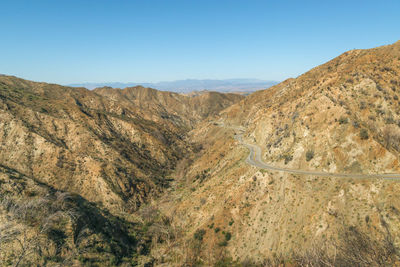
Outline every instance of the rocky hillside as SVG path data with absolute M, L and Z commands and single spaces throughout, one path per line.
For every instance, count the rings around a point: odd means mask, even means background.
M 8 76 L 0 76 L 0 83 L 0 159 L 0 164 L 55 188 L 78 194 L 90 201 L 102 203 L 106 207 L 121 210 L 135 210 L 151 196 L 159 192 L 168 185 L 168 174 L 185 154 L 190 153 L 192 146 L 185 138 L 186 129 L 195 123 L 195 118 L 199 120 L 208 116 L 204 110 L 199 116 L 184 117 L 187 113 L 177 111 L 190 109 L 178 97 L 179 95 L 142 88 L 141 93 L 132 89 L 121 90 L 121 95 L 126 94 L 126 100 L 114 99 L 100 95 L 101 89 L 96 93 L 83 88 L 73 88 L 50 84 L 32 82 Z M 240 98 L 235 96 L 219 96 L 213 96 L 187 100 L 193 105 L 206 105 L 196 109 L 200 111 L 204 109 L 213 112 Z M 220 105 L 214 105 L 219 97 L 226 101 Z
M 400 123 L 400 41 L 392 45 L 366 50 L 349 51 L 327 63 L 315 68 L 295 79 L 290 79 L 267 90 L 257 92 L 223 111 L 218 121 L 203 124 L 191 132 L 191 138 L 203 143 L 204 149 L 186 170 L 175 190 L 160 201 L 160 206 L 165 214 L 174 214 L 175 224 L 187 230 L 182 242 L 173 247 L 170 260 L 174 262 L 174 255 L 184 254 L 181 261 L 187 264 L 195 262 L 205 265 L 220 264 L 224 266 L 254 263 L 267 266 L 287 262 L 297 265 L 326 266 L 379 266 L 384 263 L 395 266 L 399 264 L 400 254 L 400 182 L 395 180 L 324 177 L 316 175 L 294 175 L 286 172 L 265 170 L 248 165 L 245 160 L 249 152 L 233 138 L 235 131 L 229 125 L 245 127 L 244 142 L 257 144 L 262 148 L 264 161 L 273 165 L 302 170 L 315 170 L 336 173 L 400 173 L 399 159 Z M 157 246 L 153 251 L 157 257 L 156 251 L 164 251 L 165 247 Z
M 331 172 L 363 172 L 367 173 L 386 172 L 400 172 L 399 160 L 400 142 L 400 41 L 392 45 L 366 50 L 352 50 L 302 75 L 296 79 L 290 79 L 268 90 L 255 93 L 239 104 L 231 107 L 225 113 L 227 119 L 247 126 L 247 139 L 262 145 L 265 160 L 281 166 L 325 170 Z

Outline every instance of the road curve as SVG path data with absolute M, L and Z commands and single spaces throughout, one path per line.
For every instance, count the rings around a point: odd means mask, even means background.
M 364 178 L 380 178 L 388 180 L 400 180 L 400 174 L 393 173 L 377 174 L 361 174 L 357 173 L 353 174 L 343 173 L 335 173 L 325 172 L 306 170 L 295 169 L 283 168 L 271 165 L 264 162 L 261 157 L 261 148 L 257 145 L 245 143 L 243 140 L 243 128 L 239 127 L 229 126 L 236 131 L 235 138 L 242 145 L 249 149 L 250 152 L 246 160 L 247 163 L 251 165 L 262 169 L 278 171 L 282 171 L 295 174 L 311 175 L 328 177 L 345 178 L 355 178 L 359 179 Z

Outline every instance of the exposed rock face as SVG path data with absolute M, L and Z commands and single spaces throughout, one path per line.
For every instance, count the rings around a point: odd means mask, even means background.
M 180 95 L 143 88 L 118 91 L 97 90 L 97 93 L 81 88 L 72 88 L 49 84 L 32 82 L 3 75 L 0 79 L 0 158 L 0 164 L 32 177 L 55 188 L 79 194 L 90 201 L 103 203 L 106 207 L 117 208 L 121 210 L 135 210 L 151 195 L 158 192 L 168 184 L 166 176 L 174 168 L 177 161 L 191 151 L 191 145 L 183 139 L 187 129 L 195 125 L 195 121 L 205 118 L 208 114 L 204 112 L 198 115 L 195 111 L 189 119 L 185 117 L 192 107 L 198 105 L 206 105 L 197 109 L 215 112 L 242 97 L 239 96 L 221 96 L 226 101 L 218 106 L 214 106 L 213 97 L 194 98 L 182 97 Z
M 193 251 L 190 260 L 202 260 L 211 264 L 221 259 L 221 254 L 241 261 L 246 259 L 260 263 L 268 259 L 280 261 L 300 262 L 316 259 L 315 266 L 323 265 L 323 259 L 335 266 L 350 264 L 359 264 L 350 247 L 361 244 L 369 238 L 368 245 L 359 249 L 359 257 L 372 266 L 385 258 L 382 246 L 399 248 L 400 182 L 377 179 L 348 179 L 289 174 L 284 172 L 260 170 L 245 163 L 248 152 L 234 140 L 232 130 L 209 123 L 192 131 L 191 140 L 203 140 L 204 150 L 192 163 L 181 183 L 186 190 L 177 190 L 162 207 L 165 213 L 173 214 L 177 224 L 189 230 L 185 238 L 197 243 L 194 233 L 202 233 L 202 253 Z M 247 143 L 255 143 L 262 147 L 264 161 L 275 165 L 289 168 L 342 173 L 400 173 L 399 159 L 400 123 L 400 41 L 392 45 L 368 50 L 350 51 L 294 79 L 287 80 L 267 90 L 257 92 L 222 111 L 220 120 L 226 125 L 240 125 L 246 128 L 244 138 Z M 394 265 L 399 264 L 399 253 L 388 256 L 387 261 Z M 382 252 L 382 257 L 368 258 L 372 250 Z M 322 259 L 322 254 L 336 252 L 338 256 L 334 260 L 332 254 Z

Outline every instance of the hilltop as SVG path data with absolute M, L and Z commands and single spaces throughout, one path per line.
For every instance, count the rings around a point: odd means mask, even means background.
M 217 115 L 220 111 L 243 98 L 243 96 L 237 94 L 212 92 L 205 92 L 191 97 L 176 93 L 160 91 L 155 89 L 138 86 L 134 87 L 128 87 L 124 89 L 106 87 L 98 88 L 92 90 L 96 93 L 118 103 L 122 103 L 128 106 L 143 117 L 152 120 L 162 119 L 164 123 L 173 123 L 178 127 L 185 129 L 188 128 L 192 129 L 199 122 L 207 117 Z

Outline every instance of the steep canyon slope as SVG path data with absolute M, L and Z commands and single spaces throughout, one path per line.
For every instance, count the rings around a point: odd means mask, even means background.
M 0 82 L 0 261 L 6 265 L 36 264 L 53 266 L 55 264 L 100 266 L 126 264 L 137 264 L 140 257 L 146 258 L 153 233 L 147 230 L 150 223 L 159 219 L 167 227 L 168 221 L 154 214 L 150 216 L 132 215 L 134 211 L 167 188 L 171 180 L 170 174 L 180 160 L 199 148 L 186 138 L 187 132 L 208 116 L 211 116 L 244 97 L 232 94 L 209 93 L 192 97 L 140 87 L 123 89 L 99 89 L 92 91 L 82 88 L 74 88 L 44 83 L 39 83 L 2 75 Z
M 399 263 L 400 231 L 400 182 L 391 180 L 324 177 L 313 175 L 294 175 L 286 172 L 262 170 L 245 163 L 248 152 L 234 137 L 234 127 L 242 126 L 245 130 L 243 137 L 246 143 L 254 143 L 261 147 L 263 160 L 271 165 L 289 168 L 338 173 L 400 173 L 399 159 L 400 153 L 400 42 L 391 45 L 365 50 L 352 50 L 294 79 L 289 79 L 267 90 L 257 92 L 222 111 L 220 118 L 213 122 L 205 122 L 190 133 L 192 139 L 203 143 L 204 149 L 187 169 L 172 194 L 158 202 L 163 212 L 174 216 L 176 224 L 186 231 L 182 242 L 177 244 L 172 255 L 184 252 L 183 262 L 199 262 L 205 265 L 219 263 L 250 262 L 270 264 L 284 261 L 301 264 L 346 266 L 350 264 L 374 266 L 384 263 L 395 265 Z M 163 250 L 162 244 L 154 252 Z
M 199 121 L 240 99 L 238 95 L 223 95 L 217 93 L 193 98 L 166 92 L 161 92 L 148 88 L 130 88 L 123 90 L 96 90 L 98 93 L 82 88 L 73 88 L 43 83 L 36 83 L 9 76 L 0 76 L 0 127 L 1 131 L 0 140 L 1 151 L 0 164 L 5 167 L 14 169 L 23 174 L 61 190 L 77 193 L 91 201 L 101 203 L 105 206 L 125 210 L 134 210 L 152 194 L 161 190 L 168 182 L 167 173 L 174 168 L 177 161 L 192 150 L 191 144 L 184 140 L 185 133 Z

